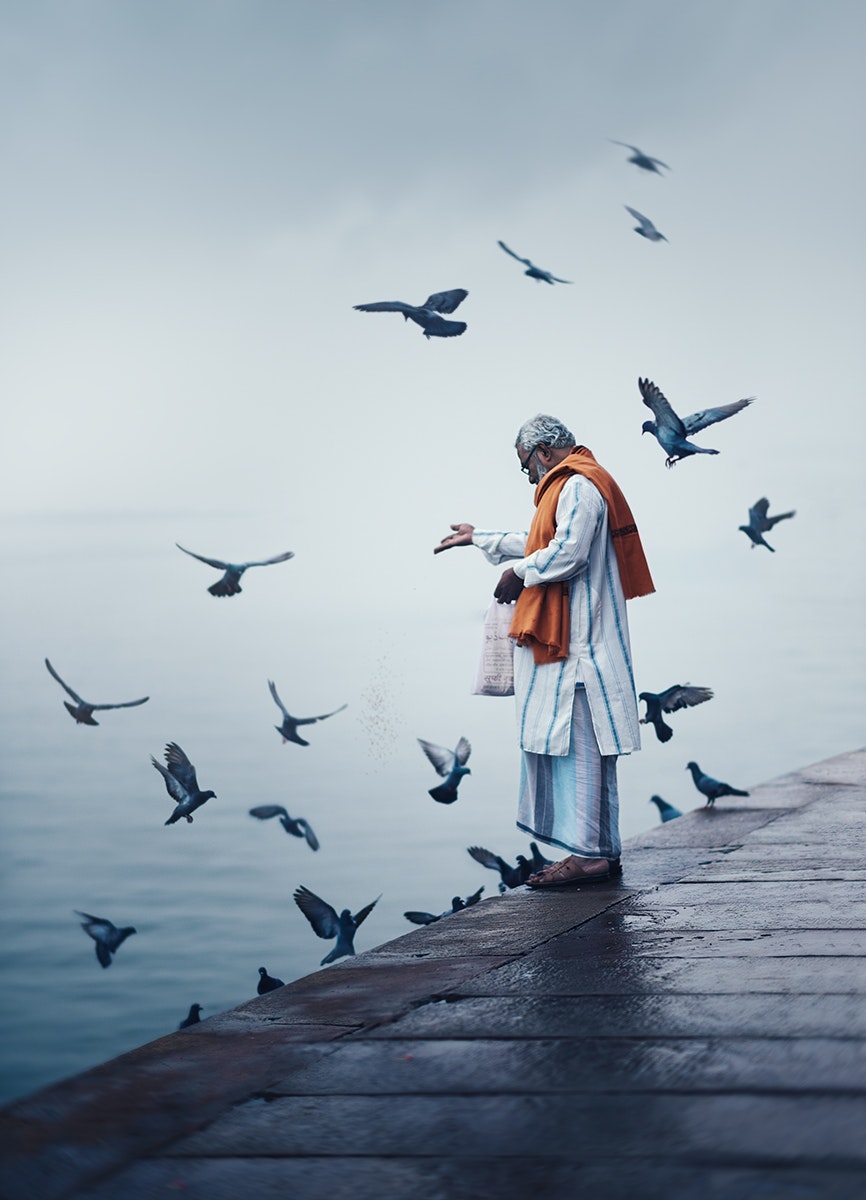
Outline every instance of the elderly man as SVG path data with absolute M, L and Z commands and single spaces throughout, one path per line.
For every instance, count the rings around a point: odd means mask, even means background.
M 529 877 L 530 887 L 553 887 L 603 881 L 620 870 L 616 757 L 640 747 L 638 711 L 632 672 L 625 600 L 654 590 L 632 514 L 616 482 L 558 419 L 541 413 L 523 424 L 515 442 L 520 468 L 535 487 L 535 514 L 529 532 L 481 531 L 466 523 L 455 524 L 433 553 L 474 543 L 494 565 L 516 559 L 503 573 L 493 594 L 500 603 L 516 602 L 511 634 L 515 640 L 514 681 L 522 762 L 517 826 L 548 845 L 569 851 L 568 856 Z

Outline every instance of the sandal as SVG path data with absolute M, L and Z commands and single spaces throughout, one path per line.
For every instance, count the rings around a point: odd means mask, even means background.
M 554 888 L 608 881 L 611 876 L 611 863 L 605 859 L 587 859 L 572 855 L 565 859 L 551 865 L 527 879 L 527 886 L 531 888 Z

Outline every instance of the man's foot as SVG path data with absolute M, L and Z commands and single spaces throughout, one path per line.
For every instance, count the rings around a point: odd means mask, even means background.
M 605 881 L 610 879 L 612 874 L 621 874 L 620 860 L 592 859 L 572 855 L 545 868 L 529 877 L 526 882 L 530 888 L 549 888 L 578 885 Z

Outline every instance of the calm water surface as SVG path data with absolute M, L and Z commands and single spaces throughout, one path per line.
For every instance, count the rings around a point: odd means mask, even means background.
M 175 551 L 174 540 L 211 554 L 232 543 L 230 520 L 181 515 L 117 519 L 47 517 L 5 522 L 1 545 L 6 566 L 2 782 L 2 1100 L 24 1093 L 174 1030 L 194 1001 L 210 1016 L 254 996 L 259 965 L 286 980 L 314 971 L 331 944 L 317 939 L 291 898 L 299 883 L 353 912 L 382 893 L 382 899 L 357 936 L 359 950 L 406 933 L 405 908 L 440 911 L 481 884 L 495 897 L 497 877 L 471 861 L 465 847 L 478 842 L 512 859 L 527 843 L 514 827 L 517 770 L 512 701 L 469 696 L 488 589 L 422 601 L 411 586 L 370 608 L 335 589 L 305 600 L 301 559 L 247 574 L 242 596 L 218 601 L 205 592 L 216 574 Z M 715 701 L 672 717 L 676 736 L 666 747 L 647 739 L 642 753 L 621 762 L 622 828 L 626 837 L 657 823 L 651 792 L 687 809 L 700 802 L 683 767 L 693 756 L 711 773 L 741 787 L 862 743 L 863 643 L 858 597 L 835 596 L 816 597 L 778 553 L 775 561 L 740 555 L 721 619 L 711 625 L 672 565 L 666 606 L 637 601 L 630 611 L 639 689 L 687 681 L 715 688 Z M 197 765 L 200 784 L 218 792 L 192 824 L 163 825 L 172 805 L 149 759 L 177 739 Z M 425 793 L 436 781 L 414 738 L 452 745 L 464 733 L 472 743 L 471 771 L 454 806 L 436 806 Z M 76 726 L 63 709 L 64 694 L 42 666 L 46 654 L 71 686 L 94 702 L 152 697 L 143 707 L 98 714 L 99 728 Z M 102 969 L 72 910 L 81 909 L 137 928 L 107 971 Z M 266 689 L 273 677 L 290 711 L 312 715 L 348 703 L 347 711 L 309 729 L 309 748 L 282 744 L 273 727 L 280 717 Z M 256 803 L 279 803 L 310 820 L 322 843 L 320 852 L 247 814 Z

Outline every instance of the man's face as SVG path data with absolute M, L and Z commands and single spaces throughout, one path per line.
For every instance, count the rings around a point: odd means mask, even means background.
M 530 484 L 534 486 L 538 484 L 544 472 L 539 463 L 538 454 L 539 446 L 536 446 L 526 453 L 519 445 L 516 449 L 521 471 L 526 475 Z

